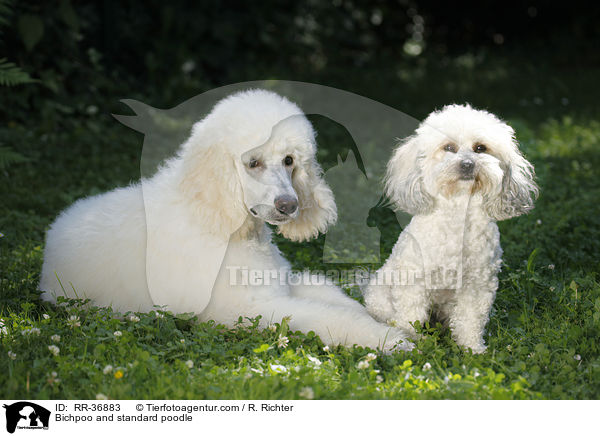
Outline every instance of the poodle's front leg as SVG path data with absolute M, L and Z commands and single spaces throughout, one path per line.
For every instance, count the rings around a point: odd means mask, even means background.
M 481 353 L 485 352 L 487 348 L 483 338 L 485 327 L 488 321 L 490 312 L 495 296 L 495 290 L 477 290 L 470 288 L 464 288 L 457 291 L 455 304 L 450 311 L 450 316 L 449 325 L 454 339 L 458 345 L 471 348 L 474 353 Z
M 360 310 L 364 307 L 361 304 L 344 293 L 342 289 L 332 284 L 326 283 L 319 284 L 322 278 L 308 273 L 304 275 L 303 284 L 295 285 L 290 285 L 291 295 L 295 297 L 303 298 L 328 303 L 339 306 L 348 306 Z
M 256 308 L 265 319 L 279 320 L 287 316 L 292 316 L 289 325 L 292 330 L 299 330 L 305 333 L 313 330 L 327 345 L 336 345 L 340 344 L 348 346 L 357 345 L 389 351 L 396 348 L 401 349 L 411 349 L 413 345 L 406 340 L 406 336 L 402 331 L 379 323 L 369 316 L 364 307 L 357 303 L 338 305 L 334 303 L 290 296 L 278 296 L 265 299 L 255 300 Z

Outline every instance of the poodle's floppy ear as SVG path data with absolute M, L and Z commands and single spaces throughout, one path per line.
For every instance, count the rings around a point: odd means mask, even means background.
M 414 135 L 401 142 L 394 152 L 392 157 L 387 166 L 387 170 L 385 178 L 385 194 L 394 202 L 396 207 L 412 215 L 422 214 L 427 212 L 433 205 L 433 198 L 425 191 L 424 186 L 421 162 L 424 157 L 420 154 L 419 140 L 418 136 Z
M 229 153 L 227 145 L 221 141 L 212 141 L 211 135 L 203 130 L 201 124 L 195 126 L 192 135 L 183 148 L 181 156 L 183 160 L 183 176 L 180 186 L 184 194 L 193 206 L 204 228 L 211 233 L 228 237 L 241 227 L 247 215 L 244 205 L 241 185 L 235 165 L 233 156 Z
M 486 209 L 490 217 L 498 221 L 507 219 L 521 215 L 528 212 L 534 208 L 534 200 L 537 198 L 539 190 L 534 180 L 535 174 L 532 164 L 526 160 L 518 150 L 518 145 L 515 139 L 513 138 L 510 150 L 504 164 L 504 173 L 501 192 L 496 196 L 488 201 Z
M 324 233 L 330 224 L 334 224 L 337 219 L 337 210 L 332 191 L 322 177 L 322 170 L 313 155 L 305 159 L 303 163 L 295 168 L 292 175 L 292 184 L 298 196 L 300 213 L 295 220 L 279 226 L 279 233 L 292 241 L 303 241 L 318 236 L 319 232 Z

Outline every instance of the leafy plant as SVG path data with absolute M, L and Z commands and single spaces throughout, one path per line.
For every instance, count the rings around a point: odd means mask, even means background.
M 13 63 L 8 61 L 6 58 L 0 58 L 0 86 L 12 86 L 35 82 L 35 80 L 30 77 L 28 73 L 24 71 Z M 9 17 L 12 15 L 12 8 L 13 0 L 0 0 L 0 28 L 8 24 Z

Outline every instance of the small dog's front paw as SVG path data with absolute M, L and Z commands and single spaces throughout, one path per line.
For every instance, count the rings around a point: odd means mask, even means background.
M 470 349 L 471 350 L 473 354 L 482 354 L 486 352 L 487 348 L 487 346 L 483 344 L 476 344 L 478 345 L 470 346 L 465 346 L 466 349 Z

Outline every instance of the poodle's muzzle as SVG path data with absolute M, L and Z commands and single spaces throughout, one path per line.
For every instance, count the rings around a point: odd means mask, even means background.
M 271 224 L 280 225 L 294 219 L 298 216 L 300 207 L 298 197 L 293 187 L 291 177 L 291 172 L 282 167 L 275 167 L 265 168 L 261 171 L 250 174 L 250 177 L 244 177 L 243 183 L 243 187 L 246 205 L 250 213 L 255 217 L 263 220 Z

